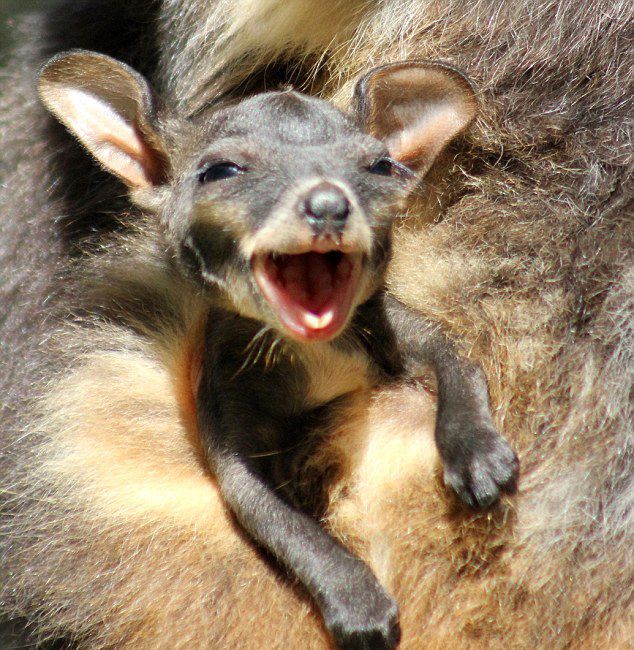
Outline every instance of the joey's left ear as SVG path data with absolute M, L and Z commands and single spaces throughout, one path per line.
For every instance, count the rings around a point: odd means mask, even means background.
M 373 69 L 358 81 L 355 88 L 356 111 L 369 133 L 386 143 L 392 157 L 413 169 L 419 175 L 425 174 L 444 147 L 473 121 L 477 110 L 477 102 L 472 84 L 463 73 L 445 63 L 426 61 L 406 61 L 386 65 Z

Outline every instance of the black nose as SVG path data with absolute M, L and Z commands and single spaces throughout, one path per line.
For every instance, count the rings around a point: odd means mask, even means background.
M 342 230 L 345 224 L 350 211 L 350 202 L 342 189 L 334 185 L 325 183 L 312 189 L 304 201 L 304 210 L 312 227 L 317 230 L 321 230 L 327 226 L 331 226 L 338 230 Z

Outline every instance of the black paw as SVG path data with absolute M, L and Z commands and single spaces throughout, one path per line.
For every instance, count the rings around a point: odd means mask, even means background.
M 495 429 L 484 428 L 479 430 L 471 430 L 467 436 L 463 437 L 462 442 L 444 461 L 444 482 L 454 490 L 463 502 L 473 508 L 485 508 L 497 501 L 502 493 L 512 494 L 516 492 L 519 473 L 519 459 L 508 443 Z
M 360 588 L 354 588 L 355 596 L 351 599 L 352 593 L 344 594 L 343 600 L 336 597 L 323 611 L 325 624 L 333 638 L 337 647 L 341 650 L 395 650 L 400 640 L 400 629 L 398 608 L 395 601 L 376 582 L 372 585 L 366 585 Z

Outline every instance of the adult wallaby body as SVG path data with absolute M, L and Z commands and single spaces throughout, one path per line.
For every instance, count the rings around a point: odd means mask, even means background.
M 219 94 L 249 92 L 268 82 L 264 69 L 297 83 L 313 79 L 312 90 L 347 102 L 354 78 L 372 62 L 441 57 L 465 69 L 481 86 L 481 119 L 458 146 L 438 161 L 427 178 L 431 192 L 409 206 L 407 222 L 396 231 L 394 260 L 388 278 L 390 291 L 415 310 L 442 324 L 486 370 L 500 427 L 513 434 L 524 465 L 524 480 L 513 510 L 478 518 L 458 512 L 433 480 L 434 454 L 419 442 L 434 426 L 406 403 L 426 401 L 417 391 L 382 392 L 310 460 L 304 478 L 328 486 L 324 509 L 329 528 L 365 557 L 400 605 L 404 645 L 548 646 L 626 645 L 629 637 L 627 610 L 631 582 L 631 403 L 631 188 L 631 88 L 630 9 L 624 2 L 513 2 L 506 5 L 420 2 L 338 3 L 335 10 L 307 0 L 228 3 L 175 2 L 78 4 L 29 30 L 45 51 L 31 67 L 15 63 L 3 94 L 3 300 L 7 306 L 2 335 L 7 439 L 20 440 L 20 428 L 10 425 L 31 382 L 38 346 L 44 296 L 60 286 L 54 275 L 80 241 L 102 239 L 120 213 L 121 186 L 105 192 L 102 178 L 76 173 L 72 162 L 83 153 L 40 130 L 44 114 L 35 108 L 34 72 L 47 56 L 67 47 L 89 47 L 117 56 L 143 70 L 171 102 L 197 110 Z M 214 494 L 191 461 L 188 433 L 170 392 L 170 363 L 135 364 L 113 359 L 113 392 L 104 391 L 104 417 L 121 432 L 130 419 L 118 400 L 124 391 L 135 397 L 142 413 L 154 405 L 154 427 L 137 431 L 138 446 L 156 445 L 164 451 L 156 468 L 136 464 L 136 490 L 124 492 L 110 462 L 84 466 L 100 479 L 102 500 L 73 498 L 69 482 L 43 491 L 51 500 L 49 524 L 19 515 L 29 492 L 20 488 L 5 539 L 29 539 L 32 553 L 7 585 L 12 594 L 33 592 L 27 577 L 47 574 L 48 601 L 21 611 L 44 634 L 66 634 L 107 644 L 185 645 L 199 639 L 206 645 L 321 644 L 324 636 L 304 602 L 276 579 L 236 536 Z M 29 444 L 10 444 L 12 468 L 28 468 Z M 169 496 L 189 494 L 190 513 L 169 516 Z M 61 522 L 70 509 L 79 515 L 63 528 Z M 4 482 L 5 492 L 15 496 L 14 477 Z M 261 608 L 252 608 L 253 594 L 264 594 Z M 115 459 L 128 444 L 109 448 Z M 318 64 L 313 78 L 302 64 Z M 81 553 L 68 540 L 84 539 Z M 213 524 L 198 515 L 214 511 Z M 283 618 L 284 628 L 269 623 Z

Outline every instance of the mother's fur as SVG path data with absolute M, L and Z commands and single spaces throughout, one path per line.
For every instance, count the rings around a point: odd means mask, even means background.
M 186 389 L 188 346 L 172 346 L 173 337 L 115 341 L 106 326 L 55 354 L 56 312 L 73 280 L 68 260 L 90 247 L 105 253 L 97 264 L 139 264 L 117 232 L 128 228 L 113 216 L 123 205 L 118 186 L 106 185 L 62 132 L 53 129 L 35 103 L 34 70 L 42 56 L 70 47 L 99 49 L 141 67 L 175 104 L 200 111 L 213 99 L 288 80 L 345 103 L 358 72 L 382 62 L 407 58 L 443 58 L 466 70 L 480 84 L 483 110 L 478 126 L 428 175 L 428 192 L 406 214 L 396 240 L 389 287 L 402 300 L 443 325 L 486 370 L 500 428 L 513 435 L 525 469 L 518 497 L 491 515 L 472 516 L 450 500 L 437 479 L 433 448 L 420 433 L 433 431 L 433 404 L 408 386 L 361 399 L 342 431 L 335 431 L 298 476 L 298 492 L 326 484 L 325 524 L 366 558 L 402 607 L 403 647 L 626 647 L 632 635 L 632 459 L 631 420 L 633 300 L 631 193 L 632 8 L 621 0 L 478 2 L 399 0 L 322 3 L 311 0 L 108 2 L 92 0 L 28 23 L 32 41 L 15 57 L 2 82 L 0 121 L 2 242 L 0 250 L 3 425 L 0 601 L 8 614 L 28 620 L 28 633 L 45 638 L 69 637 L 88 647 L 324 647 L 326 638 L 307 602 L 237 533 L 201 463 Z M 196 340 L 195 310 L 177 301 L 180 335 Z M 32 405 L 45 387 L 47 398 Z

